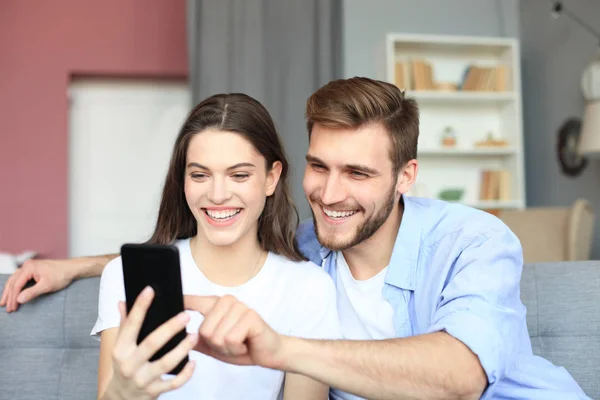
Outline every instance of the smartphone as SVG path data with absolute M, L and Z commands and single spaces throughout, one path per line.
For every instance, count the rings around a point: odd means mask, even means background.
M 121 252 L 126 300 L 127 313 L 129 313 L 141 291 L 147 286 L 151 286 L 155 294 L 152 302 L 148 310 L 137 339 L 137 344 L 141 343 L 148 335 L 161 325 L 184 310 L 183 296 L 179 253 L 177 247 L 171 245 L 139 244 L 127 243 L 121 246 Z M 177 346 L 187 335 L 185 327 L 151 357 L 150 361 L 154 361 L 159 359 Z M 178 374 L 188 362 L 188 355 L 168 374 Z

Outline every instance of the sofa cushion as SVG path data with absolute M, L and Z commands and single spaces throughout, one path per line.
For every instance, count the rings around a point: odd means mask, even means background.
M 98 341 L 93 339 L 89 335 L 97 317 L 97 302 L 99 290 L 99 277 L 76 281 L 65 290 L 36 299 L 25 305 L 21 306 L 17 312 L 9 314 L 0 308 L 0 398 L 31 400 L 96 399 L 97 388 Z M 0 275 L 0 291 L 3 287 L 9 275 Z
M 550 361 L 567 369 L 588 395 L 595 399 L 600 399 L 600 310 L 600 261 L 575 262 L 527 264 L 523 271 L 521 285 L 521 298 L 527 309 L 527 323 L 534 353 L 543 357 Z

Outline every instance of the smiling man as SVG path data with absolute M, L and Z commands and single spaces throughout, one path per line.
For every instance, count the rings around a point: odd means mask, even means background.
M 302 252 L 328 272 L 336 284 L 338 309 L 343 340 L 307 340 L 278 334 L 250 309 L 243 315 L 236 314 L 230 298 L 186 297 L 186 307 L 202 312 L 213 326 L 225 326 L 216 333 L 201 330 L 197 350 L 232 364 L 253 364 L 305 375 L 332 386 L 332 399 L 588 399 L 566 370 L 532 354 L 519 287 L 523 263 L 521 246 L 515 235 L 496 217 L 479 210 L 435 200 L 404 197 L 418 176 L 417 147 L 419 132 L 418 105 L 389 83 L 363 78 L 332 81 L 309 97 L 306 111 L 309 145 L 303 185 L 314 217 L 300 226 L 297 239 Z M 13 302 L 25 283 L 36 271 L 45 291 L 60 289 L 74 277 L 101 273 L 102 260 L 84 259 L 63 261 L 54 271 L 41 261 L 22 271 L 10 284 L 9 302 Z

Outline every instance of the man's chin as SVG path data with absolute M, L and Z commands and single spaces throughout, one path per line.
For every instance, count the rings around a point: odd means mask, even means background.
M 354 238 L 352 237 L 345 237 L 348 235 L 340 235 L 340 233 L 334 231 L 326 232 L 321 232 L 317 227 L 317 238 L 321 245 L 331 250 L 336 251 L 341 251 L 345 250 L 350 247 Z

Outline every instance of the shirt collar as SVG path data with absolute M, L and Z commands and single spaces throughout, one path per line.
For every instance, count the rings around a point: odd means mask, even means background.
M 386 272 L 385 283 L 407 290 L 414 290 L 415 286 L 417 264 L 420 247 L 422 226 L 417 215 L 418 210 L 416 206 L 409 197 L 403 195 L 402 200 L 404 204 L 404 209 L 401 223 L 394 246 L 387 273 Z M 334 254 L 334 251 L 322 246 L 319 252 L 322 260 L 326 260 L 329 256 Z
M 418 207 L 410 198 L 403 195 L 404 209 L 400 227 L 396 239 L 385 280 L 386 283 L 402 289 L 411 290 L 415 290 L 416 272 L 419 252 L 420 248 L 422 227 L 418 213 Z

